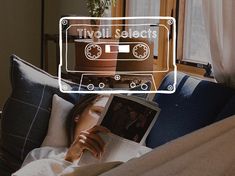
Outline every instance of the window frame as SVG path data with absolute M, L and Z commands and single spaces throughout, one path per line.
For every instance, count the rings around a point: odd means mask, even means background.
M 161 0 L 160 3 L 160 16 L 171 16 L 175 17 L 177 23 L 176 44 L 176 54 L 177 66 L 178 70 L 186 73 L 192 75 L 201 77 L 201 78 L 213 81 L 212 77 L 211 76 L 211 66 L 210 64 L 206 65 L 194 63 L 187 62 L 180 59 L 178 58 L 183 58 L 183 52 L 184 32 L 185 8 L 186 3 L 185 5 L 186 0 Z M 154 63 L 154 67 L 160 67 L 165 64 L 164 63 L 166 44 L 163 39 L 160 38 L 161 45 L 159 45 L 158 52 L 159 53 L 157 58 L 155 59 Z M 117 0 L 117 4 L 112 11 L 112 16 L 115 17 L 121 17 L 121 16 L 125 17 L 126 15 L 125 10 L 126 12 L 126 0 Z M 162 73 L 163 74 L 159 74 L 155 79 L 157 87 L 158 86 L 160 85 L 161 81 L 166 74 Z M 170 43 L 170 47 L 172 47 L 172 40 Z

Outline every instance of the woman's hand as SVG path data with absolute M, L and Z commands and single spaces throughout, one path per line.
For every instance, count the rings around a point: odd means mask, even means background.
M 70 147 L 66 155 L 65 160 L 72 162 L 80 158 L 85 149 L 86 150 L 90 151 L 93 155 L 94 157 L 99 158 L 102 156 L 104 149 L 105 143 L 98 133 L 107 133 L 111 132 L 106 128 L 101 126 L 94 126 L 94 127 L 88 130 L 84 131 L 81 132 L 75 139 L 73 143 Z

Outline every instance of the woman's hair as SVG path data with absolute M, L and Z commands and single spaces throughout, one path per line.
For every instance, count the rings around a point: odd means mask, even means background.
M 74 119 L 84 111 L 87 106 L 91 105 L 91 103 L 99 96 L 96 94 L 88 94 L 81 98 L 79 101 L 73 108 L 70 112 L 66 120 L 67 128 L 68 142 L 69 146 L 74 140 L 74 134 L 75 126 L 76 124 Z

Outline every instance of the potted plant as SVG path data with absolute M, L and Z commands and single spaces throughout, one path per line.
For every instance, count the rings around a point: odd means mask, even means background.
M 86 0 L 87 2 L 87 7 L 89 11 L 89 15 L 92 17 L 102 17 L 104 14 L 105 10 L 108 10 L 111 6 L 115 6 L 116 2 L 116 0 Z
M 98 74 L 100 71 L 109 73 L 114 73 L 116 69 L 116 60 L 112 60 L 113 61 L 108 60 L 104 62 L 101 62 L 97 60 L 93 61 L 90 60 L 85 57 L 84 58 L 84 53 L 80 52 L 81 48 L 85 48 L 90 41 L 87 44 L 86 40 L 85 42 L 77 42 L 76 45 L 77 52 L 76 53 L 76 70 L 84 71 L 99 71 Z M 92 17 L 103 17 L 106 9 L 107 10 L 111 8 L 111 7 L 116 5 L 116 0 L 86 0 L 89 14 Z M 94 32 L 92 38 L 93 43 L 94 42 L 98 42 L 98 38 L 96 38 L 94 34 L 97 31 L 99 31 L 100 25 L 100 20 L 93 20 L 95 19 L 91 20 L 90 19 L 91 29 Z M 108 55 L 104 53 L 102 53 L 102 59 L 107 59 L 111 56 L 112 58 L 117 58 L 117 53 L 112 53 Z M 99 46 L 103 49 L 105 48 L 105 44 L 99 44 Z M 94 52 L 93 50 L 90 52 Z M 104 40 L 106 39 L 101 39 Z
M 86 0 L 87 4 L 88 12 L 89 10 L 89 15 L 92 17 L 103 17 L 105 12 L 106 9 L 107 11 L 110 7 L 115 6 L 116 2 L 116 0 Z M 91 20 L 90 22 L 92 26 L 92 29 L 94 32 L 99 30 L 100 20 Z M 93 40 L 97 40 L 97 39 L 93 37 Z

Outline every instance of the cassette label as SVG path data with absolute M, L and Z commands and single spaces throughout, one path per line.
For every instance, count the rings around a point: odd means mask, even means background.
M 60 63 L 58 67 L 58 73 L 60 90 L 65 93 L 154 93 L 173 93 L 176 88 L 176 73 L 177 71 L 175 54 L 176 40 L 176 23 L 174 18 L 170 17 L 125 17 L 109 18 L 103 17 L 99 18 L 87 17 L 63 17 L 60 21 L 60 34 L 59 38 L 60 52 Z M 158 89 L 160 80 L 171 70 L 174 75 L 174 84 L 169 86 L 171 89 L 162 90 Z M 67 79 L 77 84 L 77 86 L 71 87 L 63 85 L 63 79 Z M 98 25 L 90 22 L 96 20 Z

